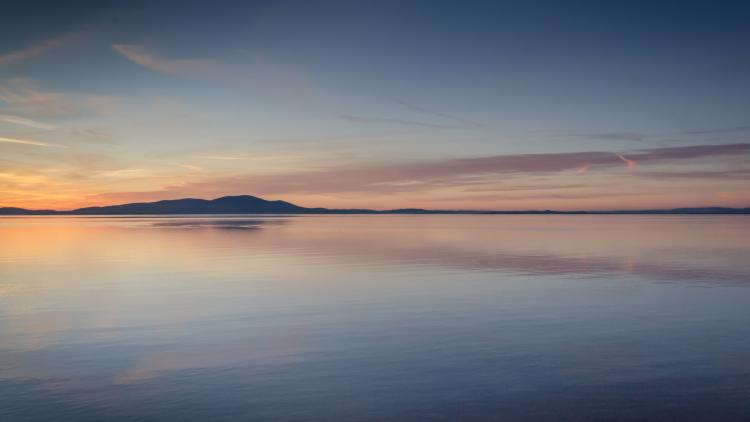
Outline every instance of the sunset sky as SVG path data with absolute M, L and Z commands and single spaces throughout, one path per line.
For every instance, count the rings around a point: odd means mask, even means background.
M 303 206 L 388 208 L 417 207 L 439 209 L 622 209 L 720 205 L 750 207 L 750 2 L 643 1 L 540 2 L 352 1 L 82 2 L 3 2 L 0 6 L 0 206 L 67 209 L 84 206 L 188 197 L 205 198 L 243 194 L 286 200 Z

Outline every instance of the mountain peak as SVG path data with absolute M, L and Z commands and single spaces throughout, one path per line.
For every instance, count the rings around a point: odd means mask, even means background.
M 235 196 L 225 196 L 211 200 L 187 198 L 183 199 L 165 200 L 147 203 L 137 203 L 98 207 L 81 208 L 68 212 L 72 214 L 196 214 L 224 214 L 269 213 L 306 212 L 306 208 L 282 201 L 270 201 L 250 195 L 239 195 Z
M 680 208 L 664 210 L 622 210 L 600 211 L 536 211 L 532 210 L 521 211 L 434 210 L 409 208 L 380 211 L 365 209 L 344 209 L 306 208 L 281 200 L 267 200 L 251 195 L 222 196 L 211 200 L 191 198 L 176 199 L 106 206 L 81 208 L 69 211 L 41 210 L 30 210 L 13 207 L 0 207 L 0 215 L 135 215 L 154 214 L 158 215 L 171 214 L 304 214 L 480 214 L 750 214 L 750 208 L 703 207 L 691 208 Z

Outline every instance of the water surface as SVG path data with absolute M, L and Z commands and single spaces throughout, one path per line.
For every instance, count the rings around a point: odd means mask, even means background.
M 748 216 L 353 216 L 58 217 L 0 217 L 0 421 L 201 420 L 347 420 L 747 420 L 750 416 L 750 220 Z

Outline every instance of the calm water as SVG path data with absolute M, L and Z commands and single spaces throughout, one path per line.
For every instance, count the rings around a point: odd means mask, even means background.
M 235 217 L 169 218 L 50 217 L 0 218 L 0 421 L 42 421 L 163 420 L 167 421 L 308 420 L 746 420 L 750 417 L 750 216 L 245 216 Z

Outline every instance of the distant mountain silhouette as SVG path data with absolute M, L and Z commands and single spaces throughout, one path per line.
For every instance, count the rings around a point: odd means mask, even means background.
M 58 211 L 50 210 L 29 210 L 21 208 L 13 207 L 0 207 L 0 215 L 45 215 L 58 214 Z
M 306 208 L 284 201 L 270 201 L 248 195 L 227 196 L 211 200 L 189 198 L 98 207 L 88 207 L 67 211 L 45 210 L 30 210 L 13 207 L 0 207 L 0 215 L 149 215 L 172 214 L 257 214 L 261 213 L 272 214 L 750 214 L 750 208 L 703 207 L 699 208 L 680 208 L 665 210 L 623 210 L 601 211 L 565 211 L 543 210 L 499 211 L 453 210 L 398 209 L 381 211 L 365 209 L 342 209 Z
M 196 199 L 186 199 L 168 200 L 146 203 L 135 203 L 111 206 L 82 208 L 71 211 L 72 214 L 84 214 L 91 215 L 106 214 L 110 215 L 115 214 L 226 214 L 259 213 L 294 213 L 303 212 L 308 209 L 283 201 L 268 201 L 254 196 L 244 195 L 242 196 L 227 196 L 212 200 Z

